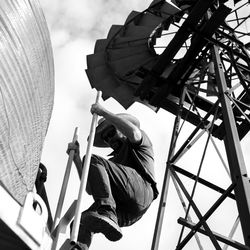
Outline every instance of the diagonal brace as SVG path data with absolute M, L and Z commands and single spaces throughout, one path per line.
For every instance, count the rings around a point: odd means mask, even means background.
M 175 178 L 186 197 L 190 203 L 196 214 L 199 219 L 198 228 L 202 225 L 207 232 L 212 242 L 217 250 L 221 248 L 218 243 L 215 237 L 210 229 L 207 224 L 206 221 L 217 208 L 224 200 L 233 189 L 235 186 L 235 184 L 230 185 L 230 186 L 226 191 L 217 201 L 211 209 L 207 212 L 205 216 L 202 216 L 199 210 L 185 188 L 181 181 L 175 172 L 172 166 L 170 166 L 170 170 L 173 177 Z M 195 233 L 198 230 L 192 230 L 185 238 L 176 248 L 177 250 L 182 249 Z

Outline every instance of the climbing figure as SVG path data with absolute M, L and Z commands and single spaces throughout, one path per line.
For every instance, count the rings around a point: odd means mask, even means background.
M 96 128 L 94 146 L 99 147 L 109 147 L 113 149 L 109 159 L 96 155 L 92 155 L 91 158 L 86 189 L 87 193 L 93 196 L 94 202 L 86 211 L 82 212 L 78 240 L 79 244 L 83 250 L 89 249 L 93 235 L 96 233 L 103 233 L 105 237 L 111 241 L 117 241 L 122 238 L 122 234 L 121 227 L 129 226 L 139 220 L 147 210 L 152 202 L 158 196 L 154 172 L 154 158 L 152 144 L 150 140 L 144 131 L 140 129 L 140 123 L 138 119 L 130 114 L 124 113 L 115 114 L 106 109 L 98 103 L 92 105 L 91 110 L 91 114 L 96 114 L 101 117 Z M 74 149 L 74 162 L 78 170 L 79 177 L 81 176 L 82 168 L 82 161 L 80 157 L 80 146 L 77 141 L 76 143 L 69 143 L 67 152 Z

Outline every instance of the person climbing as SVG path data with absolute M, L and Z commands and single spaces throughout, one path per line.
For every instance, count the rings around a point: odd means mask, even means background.
M 140 219 L 148 209 L 152 202 L 158 195 L 154 171 L 154 157 L 152 144 L 146 133 L 140 129 L 140 123 L 137 118 L 127 113 L 121 113 L 115 114 L 111 112 L 98 103 L 91 105 L 91 113 L 101 116 L 97 126 L 94 141 L 94 146 L 104 148 L 109 147 L 114 151 L 109 155 L 109 159 L 93 154 L 91 158 L 87 182 L 86 190 L 88 194 L 93 196 L 94 202 L 86 211 L 82 212 L 78 237 L 79 246 L 85 250 L 89 249 L 94 233 L 102 233 L 109 241 L 119 241 L 122 237 L 121 227 L 130 226 Z M 79 177 L 81 175 L 83 163 L 80 157 L 80 146 L 77 141 L 76 143 L 69 143 L 67 151 L 74 150 L 74 162 L 78 170 Z

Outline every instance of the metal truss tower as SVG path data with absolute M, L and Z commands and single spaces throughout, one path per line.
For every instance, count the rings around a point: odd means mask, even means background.
M 168 207 L 167 199 L 170 183 L 173 183 L 185 211 L 184 216 L 177 219 L 181 229 L 179 239 L 176 243 L 176 249 L 183 249 L 195 238 L 198 249 L 203 249 L 201 238 L 204 234 L 214 249 L 226 249 L 230 247 L 237 249 L 250 249 L 250 180 L 248 176 L 241 144 L 250 129 L 250 61 L 249 50 L 250 44 L 249 1 L 203 0 L 193 1 L 177 0 L 172 3 L 163 1 L 153 1 L 149 7 L 142 12 L 132 11 L 123 25 L 112 25 L 107 38 L 97 40 L 94 53 L 87 57 L 88 68 L 86 71 L 92 87 L 102 91 L 104 100 L 112 96 L 126 108 L 136 101 L 142 102 L 156 110 L 160 108 L 165 109 L 175 115 L 175 120 L 160 201 L 152 245 L 152 250 L 158 249 L 160 240 L 167 240 L 168 236 L 163 237 L 162 232 L 164 214 Z M 233 203 L 239 216 L 233 225 L 228 237 L 214 231 L 214 223 L 209 221 L 228 200 Z M 207 134 L 203 149 L 199 145 L 194 158 L 190 159 L 183 164 L 182 160 L 197 144 L 201 145 L 200 140 Z M 219 172 L 220 165 L 226 167 L 220 183 L 214 183 Z M 243 241 L 232 239 L 239 223 Z M 217 157 L 208 159 L 208 167 L 205 163 L 211 144 Z M 215 192 L 217 198 L 209 203 L 210 196 L 205 192 Z M 223 226 L 228 227 L 233 218 L 228 218 Z M 204 190 L 203 197 L 197 196 L 197 190 Z M 206 170 L 210 170 L 210 176 L 204 174 Z M 209 205 L 204 208 L 206 200 Z M 222 212 L 223 216 L 230 213 Z M 184 128 L 188 123 L 188 129 Z

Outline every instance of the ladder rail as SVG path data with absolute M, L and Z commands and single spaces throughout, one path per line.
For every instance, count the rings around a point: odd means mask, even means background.
M 57 206 L 55 216 L 52 227 L 52 234 L 54 238 L 52 246 L 52 250 L 56 250 L 58 243 L 60 234 L 62 231 L 65 232 L 65 229 L 73 217 L 74 219 L 73 226 L 70 237 L 68 241 L 72 243 L 77 242 L 78 233 L 79 231 L 80 221 L 83 193 L 86 187 L 87 179 L 91 157 L 91 153 L 93 145 L 98 116 L 97 114 L 93 114 L 92 119 L 87 147 L 85 158 L 83 165 L 82 172 L 81 176 L 79 176 L 81 181 L 79 189 L 78 198 L 77 200 L 73 202 L 71 206 L 63 217 L 61 218 L 62 209 L 65 197 L 73 161 L 74 154 L 74 150 L 70 150 L 63 181 Z M 73 138 L 71 143 L 75 143 L 78 138 L 77 131 L 78 133 L 78 129 L 76 126 Z M 95 103 L 98 103 L 101 95 L 101 91 L 98 91 L 96 97 Z
M 72 164 L 74 155 L 74 150 L 70 150 L 68 159 L 64 176 L 58 202 L 57 205 L 56 211 L 52 227 L 52 233 L 60 219 L 63 205 L 66 193 L 66 191 L 68 184 Z M 76 126 L 74 133 L 74 135 L 72 141 L 73 143 L 76 142 L 78 136 L 77 135 L 78 129 Z
M 83 164 L 83 168 L 81 177 L 81 181 L 79 191 L 77 202 L 76 210 L 75 213 L 75 217 L 71 234 L 70 236 L 71 242 L 77 242 L 78 235 L 80 224 L 81 210 L 83 197 L 83 193 L 86 188 L 88 173 L 90 165 L 91 155 L 95 134 L 95 130 L 97 123 L 98 115 L 94 113 L 92 117 L 92 120 L 90 129 L 90 133 L 87 146 L 84 163 Z M 98 91 L 97 94 L 95 103 L 98 103 L 101 95 L 101 91 Z

